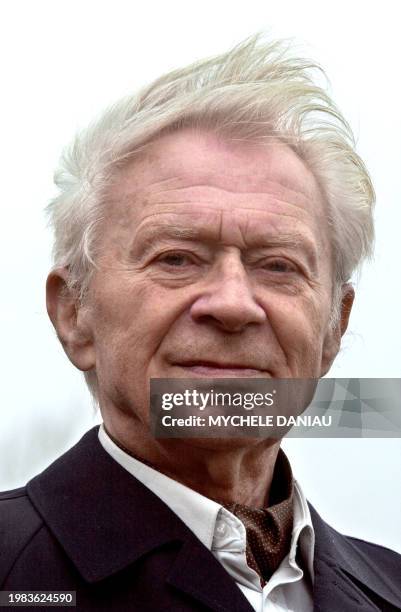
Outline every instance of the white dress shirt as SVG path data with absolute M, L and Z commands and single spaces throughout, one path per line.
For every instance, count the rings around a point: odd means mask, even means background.
M 290 550 L 265 586 L 261 587 L 258 574 L 246 564 L 246 531 L 242 522 L 234 515 L 219 504 L 161 473 L 127 454 L 114 443 L 101 425 L 99 429 L 99 440 L 105 450 L 123 467 L 163 501 L 186 525 L 212 553 L 232 577 L 256 612 L 312 612 L 313 604 L 310 584 L 314 581 L 313 571 L 314 533 L 308 506 L 298 483 L 294 480 L 294 522 Z M 308 575 L 306 576 L 295 560 L 298 545 Z

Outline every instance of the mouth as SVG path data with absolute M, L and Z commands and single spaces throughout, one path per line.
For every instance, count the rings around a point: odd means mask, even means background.
M 195 377 L 200 376 L 206 378 L 217 377 L 215 378 L 235 377 L 266 377 L 267 373 L 266 371 L 251 366 L 247 364 L 228 362 L 221 362 L 198 360 L 192 360 L 189 361 L 172 364 L 175 366 L 186 372 L 188 377 Z

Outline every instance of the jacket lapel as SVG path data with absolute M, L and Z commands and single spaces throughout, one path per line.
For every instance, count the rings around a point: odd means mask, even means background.
M 322 559 L 315 559 L 314 565 L 315 569 L 314 602 L 314 612 L 356 612 L 377 612 L 380 610 L 366 596 L 337 566 Z
M 85 581 L 94 584 L 115 574 L 154 550 L 172 543 L 179 549 L 167 581 L 173 586 L 219 612 L 249 612 L 252 608 L 233 580 L 214 557 L 176 515 L 157 497 L 109 456 L 98 441 L 98 427 L 86 433 L 79 443 L 38 476 L 28 483 L 27 490 L 30 499 Z
M 315 534 L 314 571 L 315 576 L 314 587 L 314 612 L 369 612 L 387 610 L 400 610 L 401 588 L 397 591 L 395 586 L 388 578 L 377 559 L 373 563 L 367 555 L 348 538 L 340 534 L 325 523 L 311 505 L 309 505 Z M 387 603 L 388 608 L 381 607 Z
M 253 609 L 241 591 L 223 567 L 207 549 L 197 540 L 189 540 L 182 549 L 171 572 L 167 582 L 172 585 L 202 602 L 212 609 L 221 612 L 253 612 Z

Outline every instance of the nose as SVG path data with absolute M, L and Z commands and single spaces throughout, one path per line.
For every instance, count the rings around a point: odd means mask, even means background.
M 240 332 L 251 324 L 260 324 L 267 320 L 267 316 L 261 305 L 256 301 L 248 275 L 241 261 L 231 261 L 226 262 L 216 270 L 213 278 L 209 280 L 204 289 L 191 306 L 190 312 L 192 319 L 198 323 L 210 323 L 227 332 L 233 333 Z

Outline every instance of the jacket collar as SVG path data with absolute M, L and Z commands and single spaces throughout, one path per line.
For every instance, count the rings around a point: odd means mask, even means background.
M 41 474 L 28 483 L 27 492 L 33 504 L 80 574 L 87 582 L 95 583 L 115 574 L 153 550 L 168 544 L 176 545 L 179 550 L 167 580 L 171 584 L 214 609 L 223 612 L 247 612 L 251 610 L 249 603 L 222 566 L 176 515 L 157 497 L 116 462 L 101 446 L 98 439 L 98 428 L 95 427 L 84 435 L 82 439 Z
M 367 612 L 380 609 L 372 601 L 375 595 L 393 605 L 397 610 L 401 610 L 401 584 L 396 585 L 394 580 L 389 580 L 387 573 L 375 556 L 375 562 L 357 546 L 353 542 L 352 538 L 347 538 L 336 531 L 323 521 L 314 508 L 309 504 L 315 535 L 314 573 L 315 573 L 314 592 L 315 612 L 321 611 L 328 612 L 349 612 Z

